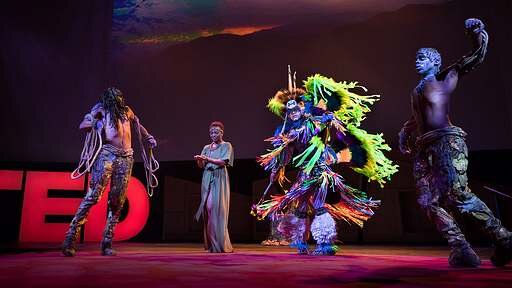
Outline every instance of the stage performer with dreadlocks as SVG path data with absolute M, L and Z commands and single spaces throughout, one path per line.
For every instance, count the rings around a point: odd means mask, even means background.
M 63 244 L 62 251 L 65 256 L 75 256 L 77 248 L 76 243 L 79 237 L 81 229 L 86 221 L 90 208 L 98 202 L 110 180 L 110 192 L 108 196 L 108 216 L 101 243 L 101 253 L 105 256 L 112 256 L 116 254 L 112 247 L 115 226 L 119 221 L 121 211 L 126 198 L 126 192 L 133 165 L 133 156 L 131 127 L 135 128 L 139 135 L 140 143 L 143 138 L 152 149 L 158 144 L 155 139 L 140 123 L 139 119 L 125 103 L 124 97 L 121 91 L 115 88 L 108 88 L 100 98 L 99 102 L 93 107 L 90 113 L 86 114 L 79 128 L 88 131 L 87 141 L 83 151 L 80 165 L 72 174 L 73 179 L 79 177 L 91 169 L 91 179 L 87 193 L 80 204 L 67 232 Z M 90 147 L 89 139 L 94 139 L 94 143 L 101 143 L 96 147 Z M 149 181 L 153 180 L 153 173 L 158 167 L 150 168 L 151 177 Z M 83 165 L 87 166 L 83 172 L 79 171 Z M 150 153 L 151 161 L 154 159 Z M 146 164 L 148 158 L 144 157 Z
M 503 266 L 512 260 L 512 233 L 507 230 L 484 203 L 469 190 L 467 177 L 468 151 L 465 142 L 466 133 L 460 128 L 452 124 L 449 117 L 449 108 L 451 95 L 457 85 L 459 78 L 479 66 L 485 57 L 488 41 L 488 35 L 484 28 L 484 24 L 478 19 L 470 18 L 465 21 L 466 34 L 471 38 L 475 49 L 452 65 L 440 71 L 441 57 L 437 50 L 430 48 L 420 48 L 416 55 L 416 70 L 422 78 L 411 94 L 412 115 L 402 128 L 399 135 L 400 150 L 406 155 L 413 152 L 409 143 L 417 132 L 414 150 L 414 175 L 419 196 L 418 202 L 451 247 L 449 265 L 457 267 L 475 267 L 480 265 L 480 259 L 473 250 L 455 221 L 448 211 L 455 210 L 474 219 L 492 239 L 497 248 L 490 259 L 495 266 Z
M 397 171 L 397 166 L 385 157 L 382 150 L 389 150 L 381 135 L 372 135 L 359 128 L 361 122 L 370 110 L 368 106 L 378 100 L 379 95 L 363 96 L 358 95 L 351 90 L 355 88 L 366 89 L 354 83 L 338 82 L 317 74 L 308 78 L 305 82 L 304 89 L 296 88 L 289 71 L 289 80 L 288 89 L 281 90 L 269 101 L 268 109 L 284 119 L 284 123 L 268 141 L 273 145 L 273 149 L 268 153 L 259 157 L 258 161 L 266 170 L 271 172 L 270 182 L 260 201 L 253 206 L 252 214 L 260 218 L 284 215 L 278 229 L 291 239 L 291 246 L 297 248 L 299 254 L 323 255 L 334 255 L 338 248 L 334 243 L 337 238 L 335 220 L 344 220 L 362 227 L 363 223 L 374 214 L 373 210 L 379 206 L 380 202 L 367 197 L 365 193 L 347 185 L 342 177 L 332 170 L 332 165 L 339 163 L 347 163 L 357 172 L 382 185 Z M 285 171 L 286 166 L 293 166 L 299 169 L 298 175 L 284 195 L 276 195 L 265 201 L 265 195 L 275 181 L 281 186 L 286 182 Z M 312 218 L 310 232 L 317 245 L 311 253 L 304 238 L 306 231 L 306 221 L 308 217 Z M 335 200 L 326 201 L 328 197 Z

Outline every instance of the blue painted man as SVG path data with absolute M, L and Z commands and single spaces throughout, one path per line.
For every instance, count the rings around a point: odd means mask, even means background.
M 484 29 L 484 25 L 480 20 L 472 18 L 465 21 L 466 32 L 473 42 L 474 50 L 454 64 L 441 71 L 441 57 L 437 50 L 430 48 L 419 48 L 416 57 L 416 70 L 422 78 L 411 94 L 412 116 L 404 125 L 399 134 L 400 151 L 409 155 L 414 149 L 414 175 L 419 196 L 418 202 L 451 247 L 451 253 L 449 257 L 449 265 L 456 267 L 475 267 L 480 265 L 480 260 L 448 211 L 453 210 L 472 217 L 491 237 L 497 248 L 490 260 L 496 266 L 503 266 L 512 260 L 512 235 L 493 214 L 487 206 L 469 190 L 467 177 L 468 153 L 465 141 L 465 132 L 450 121 L 449 114 L 451 95 L 458 83 L 459 78 L 479 66 L 485 57 L 489 35 Z M 414 147 L 409 145 L 413 133 L 418 133 Z

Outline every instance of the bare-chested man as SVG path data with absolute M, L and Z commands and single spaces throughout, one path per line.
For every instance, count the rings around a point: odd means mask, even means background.
M 512 234 L 501 223 L 481 200 L 470 191 L 466 173 L 468 161 L 468 153 L 464 138 L 466 134 L 461 128 L 452 125 L 449 116 L 451 94 L 455 89 L 460 77 L 480 65 L 485 55 L 489 36 L 484 29 L 484 25 L 480 20 L 472 18 L 465 21 L 466 32 L 472 40 L 474 45 L 473 51 L 452 65 L 440 72 L 441 55 L 434 48 L 420 48 L 416 56 L 416 71 L 423 77 L 411 95 L 412 116 L 404 125 L 399 135 L 400 150 L 405 154 L 412 153 L 409 141 L 412 133 L 418 133 L 414 149 L 414 174 L 419 195 L 418 202 L 436 226 L 438 231 L 446 238 L 451 248 L 449 265 L 459 267 L 475 267 L 480 264 L 480 260 L 473 250 L 451 215 L 447 211 L 454 210 L 471 217 L 490 235 L 497 247 L 491 260 L 496 267 L 506 265 L 512 258 Z
M 114 234 L 114 229 L 119 220 L 120 213 L 126 198 L 126 191 L 131 173 L 133 162 L 133 152 L 131 138 L 131 129 L 134 124 L 140 128 L 141 134 L 151 147 L 156 147 L 156 141 L 140 123 L 132 110 L 125 104 L 122 92 L 115 88 L 108 88 L 100 98 L 100 100 L 84 118 L 78 128 L 87 130 L 94 129 L 103 130 L 104 143 L 92 167 L 90 184 L 86 195 L 82 201 L 74 217 L 66 234 L 62 251 L 65 256 L 74 256 L 77 250 L 76 245 L 82 227 L 92 206 L 98 202 L 110 179 L 111 181 L 108 202 L 108 217 L 101 244 L 102 255 L 111 256 L 116 254 L 112 247 L 112 242 Z

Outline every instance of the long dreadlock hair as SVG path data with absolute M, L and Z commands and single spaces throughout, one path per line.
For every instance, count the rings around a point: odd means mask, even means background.
M 118 89 L 114 87 L 109 87 L 111 88 L 107 88 L 103 95 L 100 97 L 100 101 L 105 111 L 109 113 L 111 121 L 110 124 L 113 127 L 117 129 L 117 124 L 119 120 L 126 120 L 127 118 L 128 107 L 125 104 L 123 93 Z

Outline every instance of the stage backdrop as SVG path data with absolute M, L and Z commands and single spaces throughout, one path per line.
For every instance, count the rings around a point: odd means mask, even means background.
M 448 65 L 472 48 L 464 35 L 463 20 L 469 17 L 479 17 L 487 24 L 490 40 L 487 59 L 480 68 L 462 79 L 453 99 L 452 121 L 469 132 L 468 143 L 471 150 L 512 149 L 511 125 L 512 91 L 509 84 L 511 61 L 510 1 L 457 0 L 453 1 L 319 1 L 307 0 L 259 1 L 227 1 L 211 0 L 191 1 L 135 0 L 131 1 L 37 1 L 7 4 L 2 8 L 1 53 L 0 87 L 2 95 L 0 141 L 0 161 L 72 162 L 78 159 L 83 138 L 77 127 L 84 114 L 89 110 L 105 87 L 115 85 L 125 92 L 128 103 L 159 141 L 157 155 L 161 161 L 189 160 L 209 141 L 207 130 L 210 121 L 221 120 L 226 124 L 225 138 L 233 143 L 236 157 L 250 159 L 265 151 L 264 138 L 270 135 L 280 120 L 265 109 L 266 101 L 279 89 L 286 86 L 286 65 L 291 63 L 299 81 L 317 72 L 338 80 L 358 81 L 369 89 L 369 93 L 383 95 L 362 126 L 371 132 L 384 132 L 386 140 L 396 147 L 396 135 L 409 113 L 409 93 L 418 81 L 414 68 L 414 55 L 419 47 L 438 47 Z

